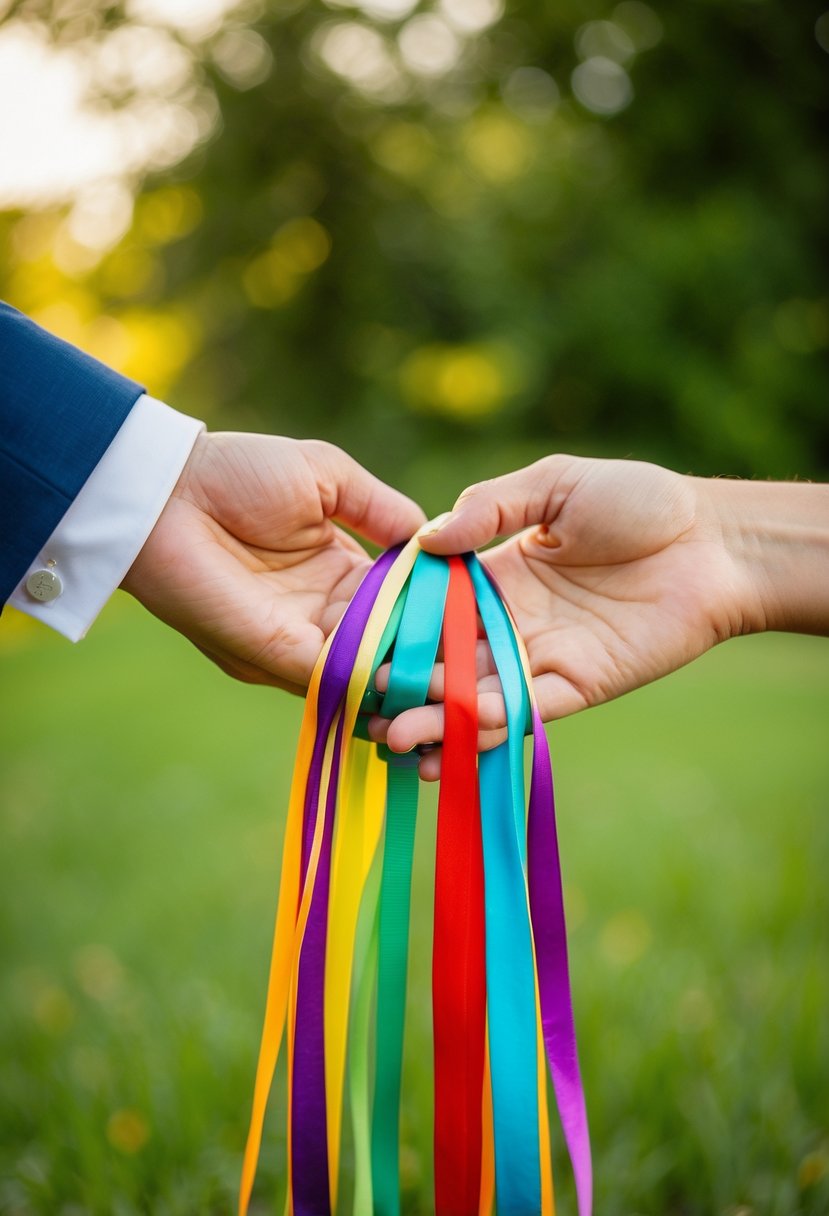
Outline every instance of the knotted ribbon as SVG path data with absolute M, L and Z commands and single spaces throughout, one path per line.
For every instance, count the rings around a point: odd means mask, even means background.
M 509 611 L 485 567 L 471 554 L 443 560 L 424 553 L 415 539 L 378 557 L 324 648 L 309 685 L 289 803 L 265 1016 L 240 1188 L 239 1216 L 246 1216 L 254 1181 L 267 1102 L 284 1033 L 288 1060 L 288 1216 L 325 1216 L 346 1211 L 338 1187 L 347 1059 L 354 1149 L 353 1216 L 400 1216 L 399 1125 L 412 869 L 418 805 L 417 754 L 401 756 L 369 741 L 363 728 L 369 711 L 391 717 L 426 702 L 435 658 L 443 646 L 445 723 L 436 844 L 433 961 L 435 1216 L 490 1216 L 494 1204 L 499 1216 L 552 1216 L 554 1206 L 546 1086 L 548 1067 L 574 1175 L 579 1216 L 593 1211 L 590 1148 L 573 1021 L 551 767 L 546 737 L 533 696 L 527 656 Z M 476 656 L 479 618 L 504 691 L 507 741 L 478 757 Z M 524 785 L 524 735 L 533 735 L 529 798 Z M 374 688 L 377 667 L 392 660 L 384 696 Z

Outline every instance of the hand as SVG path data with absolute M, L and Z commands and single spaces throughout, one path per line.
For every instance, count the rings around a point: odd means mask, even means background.
M 332 522 L 336 519 L 382 547 L 409 538 L 425 519 L 421 510 L 409 499 L 378 480 L 338 448 L 326 443 L 252 434 L 218 433 L 200 435 L 174 492 L 122 585 L 162 620 L 179 630 L 226 672 L 246 682 L 272 684 L 302 694 L 324 643 L 372 561 L 360 544 Z
M 520 533 L 482 555 L 510 606 L 527 647 L 540 712 L 547 722 L 608 700 L 675 670 L 722 640 L 766 626 L 763 602 L 752 565 L 752 545 L 744 540 L 747 529 L 733 503 L 734 491 L 753 484 L 688 478 L 647 463 L 587 459 L 556 454 L 520 471 L 467 489 L 439 530 L 421 537 L 423 548 L 444 555 L 478 548 L 500 535 Z M 400 752 L 443 738 L 443 709 L 438 703 L 404 713 L 392 723 L 376 718 L 371 723 L 372 736 Z M 504 709 L 488 646 L 479 643 L 480 747 L 494 746 L 503 736 Z M 439 774 L 439 754 L 431 753 L 421 761 L 421 775 L 432 780 Z M 437 665 L 429 695 L 439 703 L 443 690 L 442 669 Z M 377 684 L 384 688 L 385 670 L 380 671 Z M 769 486 L 758 487 L 767 498 Z

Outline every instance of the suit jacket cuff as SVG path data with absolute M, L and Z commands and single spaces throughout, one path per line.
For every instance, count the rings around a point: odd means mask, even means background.
M 94 470 L 9 599 L 9 603 L 75 641 L 83 637 L 114 590 L 119 586 L 160 516 L 204 425 L 145 394 L 138 399 Z M 47 603 L 38 602 L 25 588 L 30 574 L 49 565 L 62 583 L 61 595 Z

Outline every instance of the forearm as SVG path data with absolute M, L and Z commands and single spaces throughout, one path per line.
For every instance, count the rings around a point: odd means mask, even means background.
M 727 479 L 692 479 L 701 499 L 708 504 L 727 551 L 741 571 L 745 597 L 742 612 L 746 632 L 773 630 L 829 635 L 829 486 L 804 483 L 738 481 Z

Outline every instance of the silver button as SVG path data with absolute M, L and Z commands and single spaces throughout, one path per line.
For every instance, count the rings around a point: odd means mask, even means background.
M 63 585 L 61 579 L 53 570 L 44 568 L 35 571 L 26 579 L 26 588 L 28 592 L 35 600 L 46 603 L 54 600 L 60 596 L 63 590 Z

